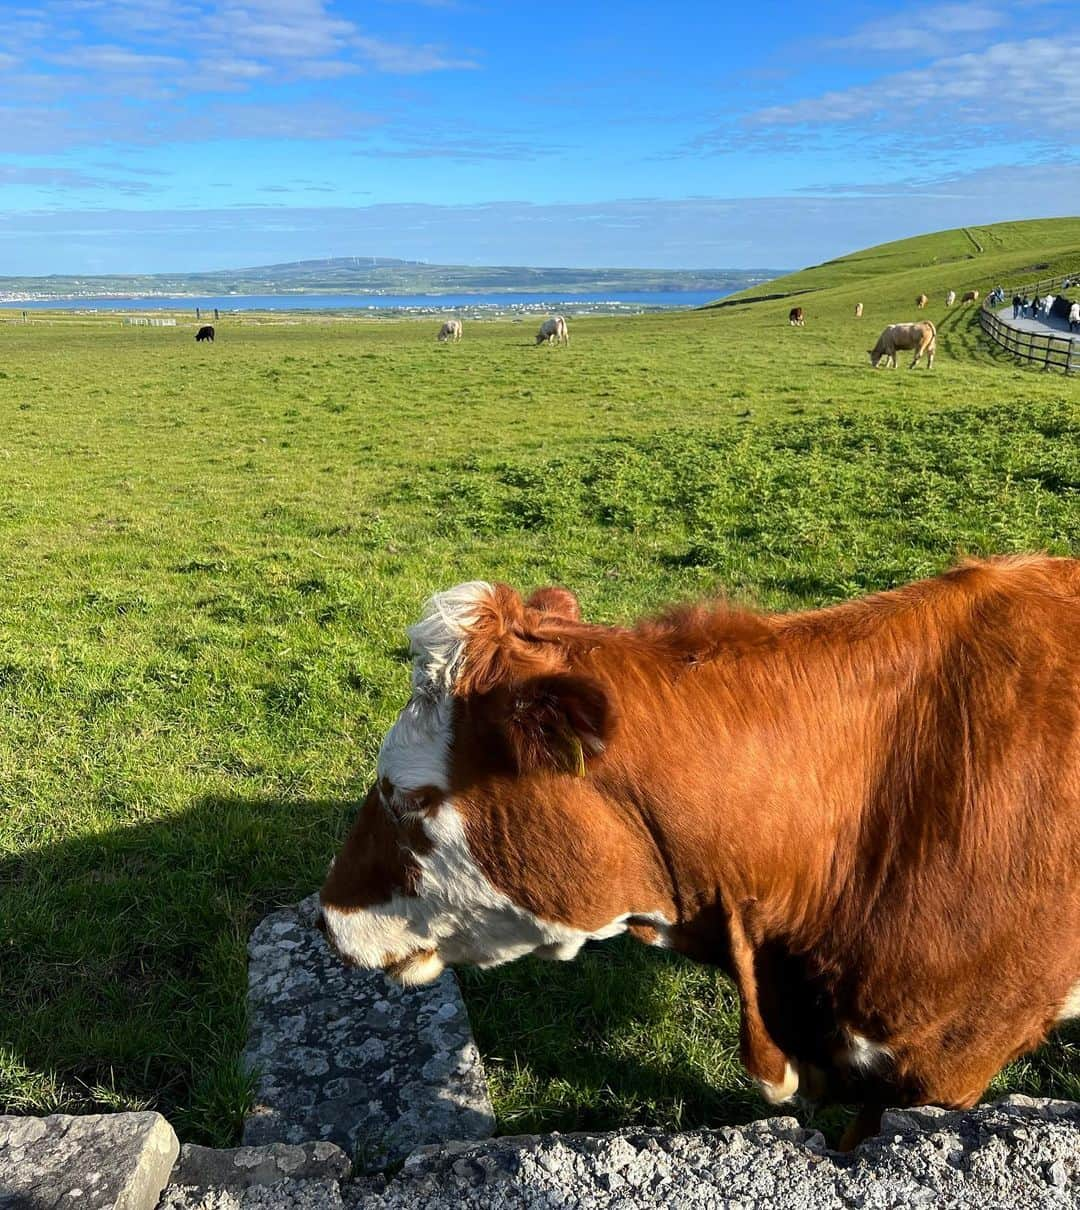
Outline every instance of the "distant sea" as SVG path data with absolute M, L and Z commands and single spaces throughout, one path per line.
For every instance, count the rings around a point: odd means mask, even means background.
M 477 311 L 547 311 L 562 307 L 578 311 L 614 309 L 644 310 L 697 307 L 734 292 L 741 286 L 723 290 L 701 291 L 605 291 L 574 293 L 489 293 L 378 295 L 320 294 L 231 295 L 220 297 L 177 296 L 84 298 L 79 297 L 0 301 L 0 307 L 27 310 L 54 309 L 119 312 L 157 310 L 194 312 L 197 307 L 204 314 L 218 308 L 222 314 L 243 311 L 393 311 L 410 312 Z

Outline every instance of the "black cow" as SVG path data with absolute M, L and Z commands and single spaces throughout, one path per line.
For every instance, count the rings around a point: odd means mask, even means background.
M 198 329 L 195 338 L 197 342 L 208 340 L 214 343 L 215 335 L 215 331 L 213 326 L 209 325 L 204 325 Z

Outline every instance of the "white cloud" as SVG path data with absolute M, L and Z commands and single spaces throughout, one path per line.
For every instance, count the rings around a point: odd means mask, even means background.
M 844 37 L 828 40 L 825 46 L 843 50 L 891 54 L 907 52 L 936 54 L 957 41 L 971 36 L 985 34 L 1004 25 L 1008 18 L 997 6 L 972 3 L 968 4 L 946 4 L 936 7 L 906 11 L 890 10 L 889 15 L 870 22 Z
M 945 125 L 977 126 L 984 129 L 1019 128 L 1037 132 L 1048 128 L 1080 134 L 1080 40 L 1076 33 L 1056 39 L 1042 38 L 996 44 L 980 51 L 939 59 L 926 67 L 889 75 L 866 85 L 828 92 L 817 97 L 763 109 L 750 116 L 749 125 L 759 128 L 814 124 L 853 124 L 872 120 L 902 128 L 922 128 L 931 133 Z

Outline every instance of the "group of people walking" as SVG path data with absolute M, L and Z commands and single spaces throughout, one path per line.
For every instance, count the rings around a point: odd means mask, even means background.
M 1013 318 L 1029 318 L 1033 319 L 1046 318 L 1052 314 L 1061 316 L 1062 312 L 1055 304 L 1055 296 L 1049 295 L 1042 299 L 1017 293 L 1012 297 Z M 1068 306 L 1067 319 L 1071 334 L 1080 331 L 1080 302 L 1074 301 Z

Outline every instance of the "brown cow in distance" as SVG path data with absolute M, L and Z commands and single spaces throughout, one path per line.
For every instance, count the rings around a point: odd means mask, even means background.
M 961 303 L 977 302 L 980 296 L 980 292 L 976 288 L 976 290 L 967 291 L 961 298 Z
M 759 614 L 715 603 L 675 609 L 628 627 L 587 624 L 566 589 L 548 589 L 526 601 L 506 585 L 473 582 L 436 595 L 411 631 L 412 696 L 382 743 L 375 782 L 322 890 L 320 925 L 344 959 L 409 984 L 432 980 L 449 962 L 494 966 L 528 954 L 569 960 L 589 941 L 624 933 L 726 970 L 740 997 L 742 1061 L 773 1102 L 802 1091 L 862 1104 L 858 1133 L 871 1132 L 883 1104 L 973 1105 L 1003 1064 L 1039 1045 L 1054 1027 L 1080 1010 L 1080 561 L 1020 556 L 967 564 L 931 580 L 832 607 L 792 614 Z
M 792 326 L 804 326 L 805 320 L 804 311 L 802 307 L 793 307 L 789 312 L 789 324 Z

